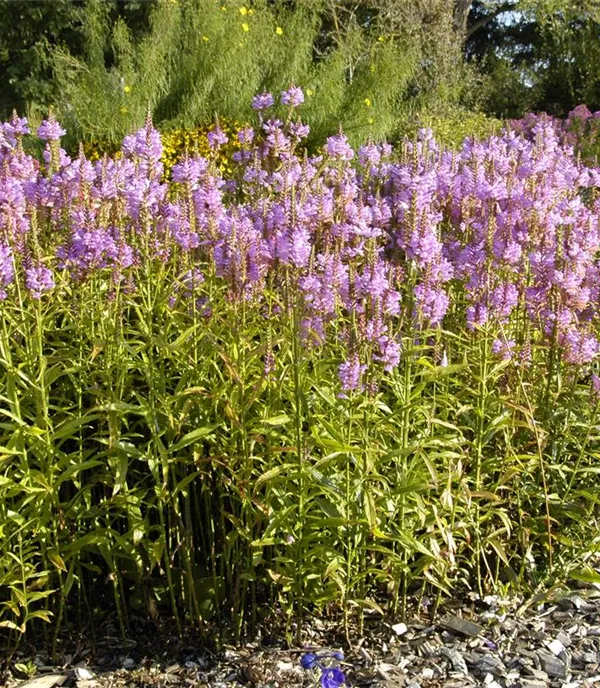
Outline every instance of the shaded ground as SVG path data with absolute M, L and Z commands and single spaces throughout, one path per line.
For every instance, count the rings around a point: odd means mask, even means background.
M 467 686 L 487 686 L 491 688 L 587 688 L 600 685 L 600 586 L 591 585 L 537 606 L 503 602 L 493 596 L 477 602 L 477 612 L 473 601 L 447 606 L 433 623 L 424 620 L 396 624 L 383 621 L 375 613 L 367 619 L 365 637 L 349 650 L 342 665 L 350 686 L 395 686 L 407 688 L 463 688 Z M 201 648 L 190 638 L 183 642 L 167 635 L 163 640 L 151 631 L 125 641 L 110 629 L 93 645 L 85 636 L 72 641 L 73 647 L 62 655 L 61 666 L 51 665 L 46 654 L 29 647 L 13 658 L 6 676 L 6 685 L 27 688 L 51 688 L 55 685 L 80 688 L 198 686 L 202 688 L 234 688 L 245 685 L 267 688 L 279 688 L 311 685 L 310 676 L 300 667 L 299 660 L 303 652 L 341 648 L 341 635 L 338 627 L 314 619 L 306 630 L 305 648 L 291 648 L 271 643 L 268 636 L 237 648 L 226 648 L 218 655 Z M 23 670 L 28 663 L 35 676 L 27 682 L 14 664 Z

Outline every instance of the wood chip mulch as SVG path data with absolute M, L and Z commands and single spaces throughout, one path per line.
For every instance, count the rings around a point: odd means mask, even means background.
M 474 685 L 492 688 L 600 688 L 600 586 L 594 585 L 568 592 L 551 602 L 524 605 L 490 596 L 474 604 L 473 600 L 448 605 L 435 621 L 387 622 L 374 615 L 368 618 L 364 637 L 347 652 L 341 666 L 347 677 L 347 685 L 359 687 L 384 686 L 403 688 L 467 688 Z M 65 653 L 61 666 L 49 664 L 48 655 L 43 652 L 13 657 L 3 683 L 9 688 L 162 688 L 196 686 L 200 688 L 282 688 L 315 685 L 298 663 L 303 652 L 340 649 L 339 630 L 313 618 L 305 633 L 305 647 L 291 649 L 255 640 L 238 648 L 228 647 L 217 655 L 180 643 L 176 650 L 168 647 L 149 655 L 140 639 L 124 641 L 117 636 L 106 635 L 91 648 L 79 648 L 70 655 Z M 22 672 L 26 665 L 33 677 L 25 680 Z

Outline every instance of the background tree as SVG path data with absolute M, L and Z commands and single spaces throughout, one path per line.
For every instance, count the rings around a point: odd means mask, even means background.
M 66 50 L 77 59 L 85 53 L 86 32 L 85 28 L 89 10 L 87 0 L 50 0 L 43 2 L 36 0 L 0 0 L 0 72 L 3 76 L 0 92 L 0 116 L 7 117 L 14 108 L 23 112 L 30 103 L 46 108 L 57 100 L 53 66 L 50 57 L 55 48 Z M 135 36 L 140 36 L 147 30 L 149 14 L 158 0 L 102 0 L 109 22 L 124 21 Z M 112 60 L 109 53 L 106 60 Z
M 115 141 L 143 121 L 149 106 L 155 122 L 164 127 L 194 127 L 217 115 L 240 120 L 249 117 L 249 104 L 256 91 L 268 90 L 278 92 L 293 82 L 305 88 L 307 97 L 302 113 L 311 126 L 313 143 L 343 126 L 353 142 L 391 136 L 418 112 L 455 106 L 465 89 L 467 71 L 461 55 L 461 42 L 455 34 L 452 7 L 442 0 L 420 0 L 405 4 L 382 0 L 358 0 L 352 3 L 327 0 L 299 0 L 292 2 L 207 0 L 182 2 L 158 2 L 148 16 L 148 31 L 137 38 L 123 18 L 117 17 L 102 3 L 88 3 L 83 29 L 85 36 L 83 56 L 78 57 L 61 45 L 51 51 L 56 88 L 56 107 L 68 130 L 78 138 L 96 138 L 103 135 Z M 100 103 L 95 94 L 103 93 Z
M 32 2 L 11 2 L 4 0 L 0 1 L 0 72 L 3 76 L 0 92 L 0 106 L 3 116 L 7 116 L 13 108 L 23 109 L 26 103 L 32 100 L 46 105 L 52 101 L 52 73 L 47 59 L 49 48 L 55 45 L 68 45 L 73 54 L 80 54 L 82 42 L 83 4 L 77 1 L 57 0 L 48 3 Z
M 391 137 L 425 116 L 463 118 L 466 110 L 481 110 L 497 117 L 517 117 L 530 110 L 545 110 L 561 116 L 583 101 L 593 110 L 600 108 L 600 7 L 596 0 L 321 0 L 89 0 L 0 0 L 0 72 L 5 77 L 0 84 L 0 116 L 7 117 L 13 108 L 41 116 L 51 105 L 65 119 L 73 136 L 88 138 L 108 137 L 114 141 L 142 121 L 149 106 L 162 127 L 193 126 L 213 118 L 215 114 L 235 119 L 247 118 L 250 93 L 265 89 L 278 90 L 295 81 L 313 93 L 302 110 L 310 121 L 314 141 L 344 124 L 355 143 L 368 137 Z
M 465 46 L 466 59 L 472 64 L 476 64 L 482 76 L 482 102 L 487 111 L 499 117 L 518 117 L 528 110 L 545 111 L 558 115 L 564 115 L 579 103 L 586 103 L 593 111 L 600 108 L 600 6 L 593 0 L 473 0 L 469 5 Z

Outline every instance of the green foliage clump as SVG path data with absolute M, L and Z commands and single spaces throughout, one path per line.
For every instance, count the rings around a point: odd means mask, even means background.
M 406 135 L 413 138 L 418 128 L 424 127 L 432 130 L 435 137 L 438 142 L 450 148 L 459 148 L 467 138 L 484 139 L 492 135 L 500 133 L 504 125 L 503 121 L 489 116 L 482 112 L 472 111 L 453 107 L 443 114 L 424 114 L 417 118 L 407 121 L 400 126 L 401 135 Z
M 302 87 L 307 95 L 302 117 L 311 125 L 313 143 L 343 126 L 353 143 L 390 136 L 402 114 L 419 111 L 431 103 L 454 103 L 464 89 L 466 73 L 458 58 L 448 63 L 448 49 L 436 51 L 414 27 L 429 17 L 429 29 L 442 36 L 450 30 L 449 13 L 442 11 L 443 2 L 428 5 L 437 8 L 437 15 L 424 7 L 391 22 L 377 3 L 359 3 L 360 12 L 346 12 L 343 5 L 314 2 L 275 4 L 259 1 L 244 4 L 235 0 L 169 1 L 158 3 L 149 18 L 149 31 L 137 39 L 122 18 L 112 21 L 108 7 L 99 2 L 88 5 L 85 22 L 86 54 L 80 59 L 64 48 L 53 49 L 51 57 L 55 77 L 57 115 L 74 140 L 107 139 L 115 144 L 128 132 L 142 124 L 149 108 L 155 123 L 163 128 L 192 128 L 217 116 L 241 120 L 247 117 L 247 106 L 255 94 L 266 89 L 277 94 L 293 83 Z
M 480 75 L 482 87 L 478 97 L 486 111 L 500 117 L 518 118 L 530 111 L 545 111 L 562 118 L 579 103 L 585 103 L 593 110 L 600 109 L 600 84 L 597 77 L 600 67 L 600 7 L 595 0 L 473 0 L 469 15 L 466 45 L 466 55 Z

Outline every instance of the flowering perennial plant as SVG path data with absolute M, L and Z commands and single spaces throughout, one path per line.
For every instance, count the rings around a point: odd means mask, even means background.
M 243 142 L 239 140 L 240 133 L 247 129 L 237 121 L 220 118 L 218 124 L 216 122 L 192 129 L 174 129 L 161 132 L 161 137 L 163 148 L 161 161 L 164 167 L 164 177 L 170 179 L 173 166 L 182 160 L 186 154 L 205 157 L 213 155 L 217 166 L 224 174 L 231 174 L 232 169 L 231 164 L 233 155 L 237 153 Z M 105 141 L 83 142 L 83 150 L 88 160 L 93 163 L 98 162 L 107 152 L 111 157 L 123 155 L 119 146 Z M 228 141 L 218 147 L 217 151 L 209 145 L 209 139 L 213 137 L 212 131 L 218 127 L 227 137 Z
M 446 152 L 426 129 L 397 148 L 373 141 L 354 151 L 342 131 L 328 138 L 319 156 L 301 152 L 309 128 L 300 121 L 303 91 L 293 86 L 278 99 L 265 92 L 253 100 L 259 124 L 236 132 L 214 127 L 202 155 L 188 149 L 165 178 L 164 140 L 150 122 L 124 139 L 120 154 L 92 161 L 82 153 L 71 157 L 60 147 L 61 126 L 50 118 L 37 131 L 45 146 L 41 162 L 25 152 L 28 123 L 16 117 L 0 125 L 0 370 L 2 385 L 0 464 L 9 467 L 0 480 L 0 573 L 13 571 L 16 542 L 20 542 L 31 580 L 50 580 L 45 598 L 31 582 L 0 599 L 0 615 L 20 631 L 31 618 L 62 617 L 74 582 L 83 587 L 103 561 L 124 627 L 128 621 L 122 593 L 166 578 L 162 603 L 176 616 L 205 620 L 227 608 L 239 637 L 249 602 L 263 590 L 301 615 L 308 604 L 338 603 L 344 611 L 374 607 L 377 590 L 390 592 L 393 609 L 415 584 L 449 590 L 457 579 L 483 589 L 502 579 L 535 584 L 564 548 L 569 566 L 583 565 L 585 549 L 597 538 L 595 486 L 600 335 L 600 169 L 583 164 L 549 121 L 537 120 L 529 137 L 511 131 Z M 319 665 L 323 687 L 342 685 L 341 670 Z M 236 148 L 228 171 L 219 168 L 219 155 L 234 139 Z M 27 590 L 38 616 L 28 617 Z
M 365 381 L 397 367 L 401 358 L 402 338 L 420 329 L 441 328 L 446 319 L 462 319 L 472 332 L 488 327 L 511 336 L 493 346 L 494 353 L 505 359 L 528 348 L 532 340 L 558 341 L 565 363 L 590 364 L 598 353 L 597 308 L 600 279 L 598 216 L 599 201 L 583 192 L 597 188 L 600 171 L 580 165 L 569 148 L 561 145 L 554 127 L 542 120 L 534 127 L 535 143 L 510 132 L 483 142 L 466 141 L 459 154 L 443 152 L 426 129 L 394 159 L 389 145 L 368 144 L 358 151 L 358 165 L 351 165 L 355 153 L 342 133 L 328 138 L 322 156 L 302 158 L 294 149 L 306 132 L 298 122 L 266 119 L 256 146 L 249 126 L 240 132 L 240 148 L 232 174 L 226 179 L 211 159 L 192 154 L 173 166 L 173 190 L 163 180 L 161 137 L 151 124 L 124 139 L 121 158 L 89 162 L 82 156 L 71 159 L 60 149 L 41 166 L 23 151 L 18 141 L 27 125 L 20 119 L 2 125 L 2 298 L 14 292 L 19 278 L 33 298 L 91 276 L 107 280 L 111 291 L 125 283 L 134 285 L 147 246 L 160 261 L 212 272 L 228 286 L 230 298 L 257 303 L 273 297 L 293 300 L 302 310 L 302 329 L 307 345 L 320 346 L 332 335 L 346 352 L 339 369 L 342 392 L 364 389 Z M 55 142 L 62 131 L 55 121 L 44 121 L 38 135 Z M 283 105 L 301 104 L 301 90 L 293 87 L 281 94 Z M 209 146 L 216 150 L 229 139 L 219 127 L 209 133 Z M 273 101 L 268 93 L 257 98 L 263 108 Z
M 563 119 L 551 116 L 545 113 L 529 113 L 520 119 L 508 121 L 508 127 L 532 140 L 535 139 L 537 125 L 543 124 L 553 129 L 562 145 L 571 146 L 588 161 L 592 164 L 597 164 L 600 148 L 600 111 L 592 112 L 586 105 L 582 104 L 576 107 Z

